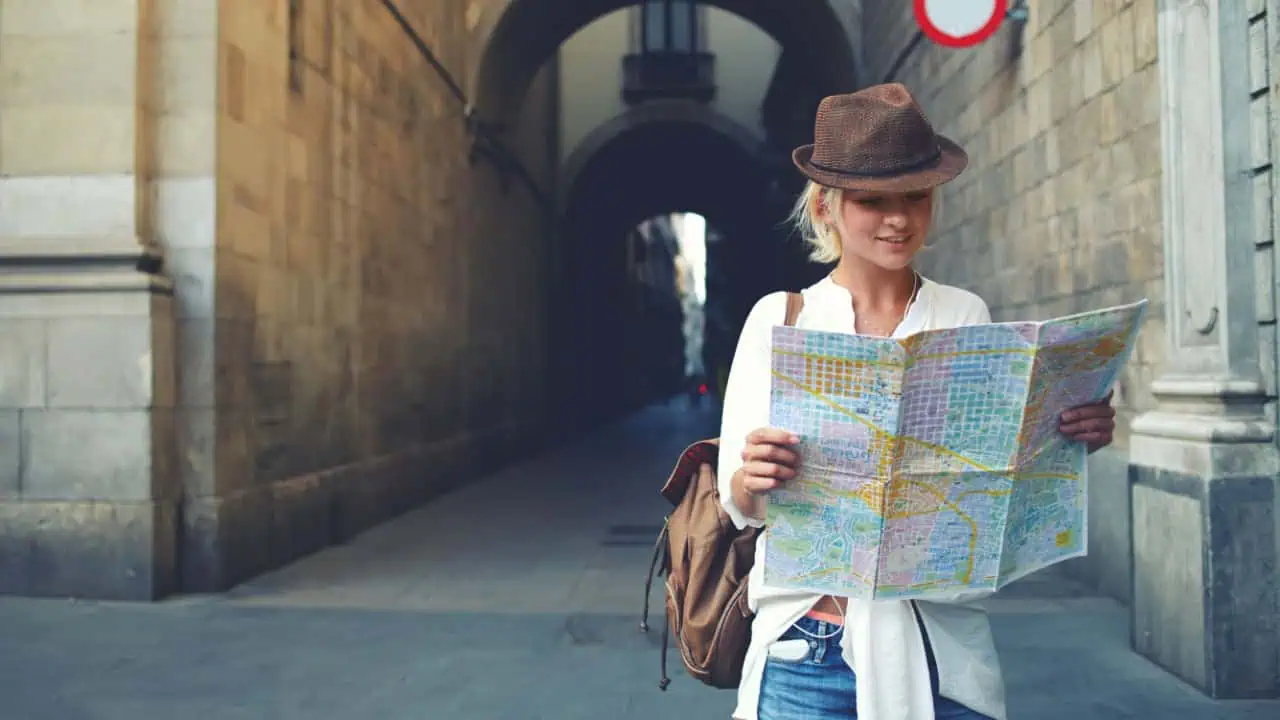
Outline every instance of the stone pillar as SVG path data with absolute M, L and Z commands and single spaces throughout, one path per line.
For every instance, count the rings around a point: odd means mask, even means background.
M 1266 416 L 1267 382 L 1261 365 L 1254 278 L 1255 227 L 1252 177 L 1248 5 L 1234 0 L 1160 0 L 1158 25 L 1162 115 L 1165 271 L 1168 360 L 1164 373 L 1151 385 L 1159 407 L 1133 422 L 1130 465 L 1133 552 L 1132 641 L 1135 650 L 1215 698 L 1280 697 L 1280 645 L 1277 634 L 1277 545 L 1275 511 L 1277 456 L 1274 425 Z
M 160 275 L 160 252 L 150 241 L 150 130 L 148 33 L 139 31 L 151 2 L 69 4 L 62 1 L 0 0 L 0 313 L 0 581 L 0 593 L 150 600 L 174 589 L 177 516 L 173 411 L 175 388 L 170 282 Z

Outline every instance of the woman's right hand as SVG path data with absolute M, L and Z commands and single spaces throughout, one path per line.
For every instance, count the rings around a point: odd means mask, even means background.
M 743 465 L 734 479 L 744 493 L 752 498 L 759 498 L 796 477 L 799 465 L 799 456 L 794 448 L 800 438 L 791 432 L 766 427 L 755 430 L 748 434 L 742 453 Z

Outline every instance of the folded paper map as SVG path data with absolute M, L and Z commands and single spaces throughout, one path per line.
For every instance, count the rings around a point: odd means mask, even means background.
M 1130 354 L 1148 303 L 1143 302 L 1041 322 L 1008 322 L 922 332 L 900 340 L 786 327 L 773 328 L 771 425 L 800 435 L 801 471 L 796 479 L 770 495 L 763 572 L 767 585 L 863 599 L 930 599 L 993 590 L 1036 570 L 1087 552 L 1086 447 L 1059 433 L 1061 412 L 1105 397 Z

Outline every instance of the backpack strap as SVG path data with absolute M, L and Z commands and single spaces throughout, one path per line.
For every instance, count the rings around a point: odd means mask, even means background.
M 787 300 L 785 322 L 785 326 L 794 326 L 799 314 L 802 310 L 804 305 L 804 299 L 802 293 L 791 292 L 787 292 Z

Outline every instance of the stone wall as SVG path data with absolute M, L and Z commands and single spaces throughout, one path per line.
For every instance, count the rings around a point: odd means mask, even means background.
M 1248 0 L 1249 32 L 1249 69 L 1251 102 L 1250 121 L 1250 180 L 1253 190 L 1255 260 L 1254 293 L 1258 325 L 1259 365 L 1269 401 L 1266 407 L 1267 415 L 1273 426 L 1277 424 L 1277 361 L 1280 348 L 1277 344 L 1276 271 L 1277 257 L 1274 248 L 1276 236 L 1276 213 L 1278 209 L 1274 201 L 1274 189 L 1277 185 L 1275 159 L 1280 152 L 1273 139 L 1280 128 L 1280 119 L 1275 114 L 1274 94 L 1270 90 L 1278 40 L 1275 18 L 1278 8 L 1275 0 Z M 1280 512 L 1276 512 L 1277 536 L 1280 539 Z
M 0 593 L 146 599 L 177 591 L 217 590 L 345 537 L 473 476 L 536 440 L 544 393 L 549 218 L 512 174 L 473 149 L 462 108 L 391 13 L 377 0 L 224 1 L 212 0 L 0 0 L 0 337 Z M 470 5 L 404 1 L 406 19 L 458 79 L 467 77 L 484 35 Z M 540 188 L 552 187 L 556 152 L 553 66 L 534 83 L 520 123 L 505 139 Z
M 1159 86 L 1156 65 L 1156 0 L 1049 0 L 1031 3 L 1027 23 L 1007 22 L 995 37 L 973 50 L 951 50 L 923 40 L 892 78 L 910 86 L 939 130 L 964 146 L 971 156 L 969 169 L 943 191 L 941 218 L 921 270 L 942 281 L 971 289 L 986 299 L 996 320 L 1040 319 L 1148 298 L 1152 303 L 1139 346 L 1115 389 L 1119 431 L 1115 446 L 1091 458 L 1090 556 L 1071 567 L 1112 595 L 1129 597 L 1130 532 L 1126 450 L 1129 420 L 1154 405 L 1149 385 L 1164 356 L 1163 263 L 1161 233 Z M 881 82 L 916 31 L 910 3 L 873 2 L 863 7 L 866 82 Z
M 382 3 L 306 0 L 291 21 L 287 3 L 220 3 L 215 353 L 200 370 L 213 374 L 212 410 L 182 455 L 200 462 L 186 474 L 184 573 L 188 589 L 216 589 L 309 552 L 407 508 L 475 474 L 479 463 L 498 461 L 528 439 L 542 413 L 547 223 L 531 194 L 483 160 L 473 165 L 461 106 Z M 402 2 L 406 18 L 454 76 L 464 77 L 471 38 L 459 3 Z M 552 100 L 546 77 L 532 90 L 515 144 L 544 187 L 550 186 Z
M 175 418 L 177 402 L 174 317 L 187 302 L 174 303 L 169 279 L 155 274 L 165 244 L 197 243 L 212 236 L 214 22 L 211 4 L 161 0 L 94 2 L 1 0 L 0 5 L 0 338 L 0 506 L 0 592 L 142 598 L 165 594 L 176 587 L 178 500 Z
M 1162 2 L 1158 18 L 1163 135 L 1167 339 L 1165 365 L 1153 386 L 1158 408 L 1135 419 L 1129 446 L 1133 543 L 1132 646 L 1137 652 L 1214 698 L 1280 697 L 1280 610 L 1275 579 L 1278 558 L 1276 484 L 1280 471 L 1275 432 L 1274 204 L 1271 192 L 1274 154 L 1269 55 L 1276 44 L 1273 2 L 1206 0 L 1194 3 Z

